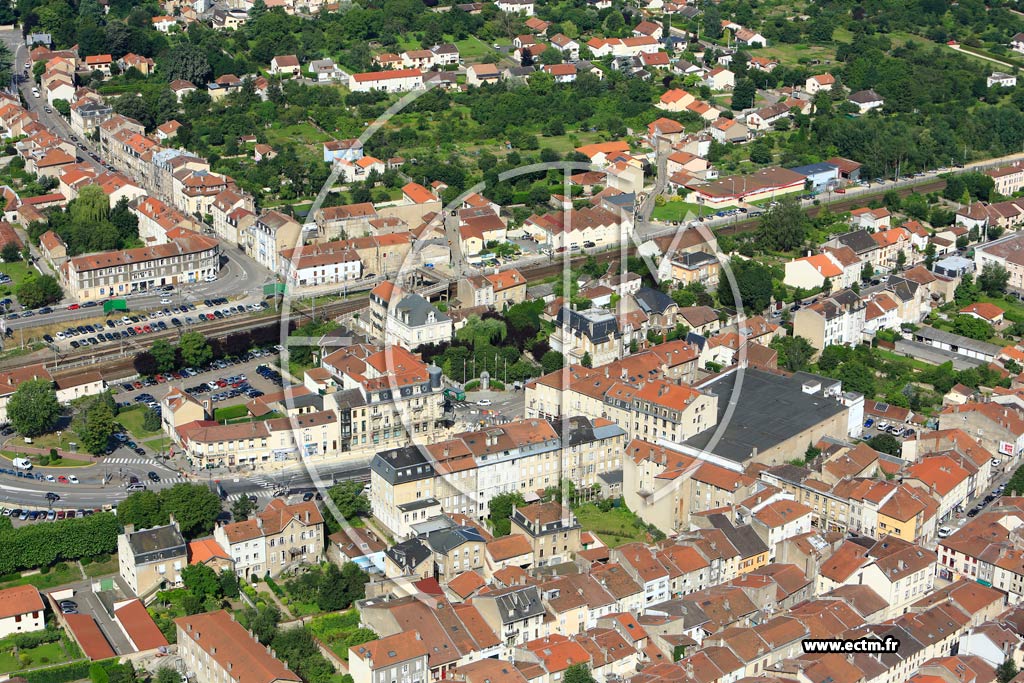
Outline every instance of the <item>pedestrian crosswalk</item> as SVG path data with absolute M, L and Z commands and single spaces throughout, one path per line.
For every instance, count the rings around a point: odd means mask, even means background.
M 140 458 L 118 457 L 112 458 L 108 457 L 103 460 L 104 463 L 109 464 L 153 464 L 153 460 L 145 458 Z
M 252 495 L 256 496 L 258 498 L 272 498 L 272 492 L 267 490 L 252 491 L 254 492 L 229 494 L 226 500 L 229 502 L 234 502 L 245 496 Z

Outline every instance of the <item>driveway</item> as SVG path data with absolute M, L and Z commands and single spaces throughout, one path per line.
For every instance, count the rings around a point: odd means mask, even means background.
M 100 596 L 93 589 L 93 579 L 78 582 L 61 588 L 72 588 L 75 593 L 72 600 L 78 604 L 78 611 L 82 614 L 88 614 L 93 617 L 109 643 L 120 656 L 136 652 L 119 626 L 109 614 Z M 134 597 L 128 588 L 118 576 L 113 577 L 115 584 L 114 590 L 103 597 L 109 604 L 115 599 L 119 600 Z

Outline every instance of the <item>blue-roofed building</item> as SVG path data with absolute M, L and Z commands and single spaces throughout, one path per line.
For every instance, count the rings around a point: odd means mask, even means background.
M 839 168 L 835 164 L 824 162 L 795 167 L 788 169 L 805 176 L 811 183 L 811 188 L 815 193 L 824 191 L 839 184 Z

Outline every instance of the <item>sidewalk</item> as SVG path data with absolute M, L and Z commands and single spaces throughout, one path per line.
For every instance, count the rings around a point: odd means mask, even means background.
M 21 444 L 12 444 L 8 442 L 3 445 L 4 450 L 27 455 L 48 455 L 51 449 L 34 447 Z M 58 454 L 61 458 L 89 463 L 93 465 L 103 462 L 101 460 L 94 460 L 92 455 L 68 451 L 61 449 L 56 449 Z

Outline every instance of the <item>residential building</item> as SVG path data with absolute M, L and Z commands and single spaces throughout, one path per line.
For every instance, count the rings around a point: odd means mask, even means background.
M 216 240 L 199 234 L 181 232 L 167 243 L 153 246 L 72 257 L 61 267 L 60 273 L 68 294 L 78 301 L 100 300 L 158 288 L 164 286 L 199 282 L 218 276 L 220 265 L 220 247 Z
M 570 560 L 582 548 L 580 542 L 581 528 L 572 511 L 558 502 L 536 503 L 521 507 L 514 507 L 511 519 L 512 533 L 523 535 L 529 540 L 537 566 L 554 565 Z
M 315 503 L 311 501 L 288 505 L 281 498 L 274 498 L 265 509 L 247 520 L 218 526 L 214 531 L 214 538 L 233 559 L 236 573 L 243 579 L 250 577 L 276 576 L 300 564 L 317 564 L 323 560 L 325 542 L 323 517 Z
M 0 590 L 0 637 L 4 638 L 19 633 L 26 633 L 43 630 L 45 626 L 45 610 L 43 601 L 37 588 L 32 585 L 21 585 Z
M 301 244 L 301 225 L 293 218 L 274 210 L 267 210 L 260 215 L 249 229 L 248 241 L 246 245 L 246 251 L 252 258 L 265 267 L 272 271 L 276 271 L 279 261 L 279 254 L 281 250 L 294 248 Z
M 413 349 L 424 344 L 430 344 L 450 341 L 453 333 L 451 318 L 417 293 L 407 293 L 389 281 L 385 281 L 375 287 L 370 294 L 370 311 L 367 323 L 371 335 L 389 345 L 396 344 L 408 349 Z
M 118 536 L 118 559 L 120 576 L 135 595 L 144 598 L 166 586 L 175 587 L 181 585 L 181 570 L 188 565 L 187 545 L 176 522 L 172 520 L 169 524 L 148 529 L 136 530 L 133 524 L 125 525 L 124 532 Z
M 301 683 L 301 679 L 274 656 L 270 649 L 261 645 L 254 635 L 234 619 L 233 615 L 223 610 L 213 612 L 196 614 L 175 619 L 177 651 L 189 679 L 201 683 Z
M 430 679 L 427 644 L 417 631 L 405 631 L 349 648 L 349 672 L 352 676 L 354 683 L 427 683 Z

